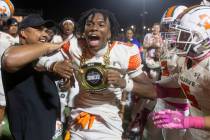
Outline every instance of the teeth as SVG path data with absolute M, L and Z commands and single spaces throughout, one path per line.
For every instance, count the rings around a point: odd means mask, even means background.
M 47 42 L 45 41 L 47 40 L 44 39 L 40 40 L 40 42 Z
M 98 35 L 91 35 L 89 36 L 95 37 Z

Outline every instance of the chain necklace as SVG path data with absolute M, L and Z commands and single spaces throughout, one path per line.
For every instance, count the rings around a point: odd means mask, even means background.
M 82 52 L 82 54 L 80 58 L 80 68 L 84 65 L 86 64 L 87 58 L 87 57 L 91 57 L 87 55 L 90 55 L 91 53 L 89 49 L 90 48 L 85 47 Z M 110 55 L 109 57 L 111 45 L 109 42 L 108 47 L 104 55 L 103 56 L 103 61 L 105 66 L 108 66 L 110 63 Z

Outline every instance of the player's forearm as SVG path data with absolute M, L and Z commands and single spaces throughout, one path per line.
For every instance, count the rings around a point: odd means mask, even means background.
M 152 81 L 143 73 L 137 77 L 133 78 L 134 83 L 133 87 L 132 92 L 137 95 L 140 96 L 152 99 L 156 98 L 157 95 L 153 84 L 152 85 Z
M 168 77 L 162 80 L 157 81 L 156 83 L 163 87 L 170 88 L 179 88 L 180 86 L 178 83 L 178 77 L 177 79 L 178 75 L 179 74 L 175 74 L 175 75 Z
M 190 117 L 186 117 L 184 120 L 185 123 L 183 124 L 187 124 L 187 127 L 185 128 L 192 128 L 199 129 L 210 130 L 210 116 L 201 117 L 199 116 L 188 116 Z
M 210 116 L 201 117 L 197 116 L 191 116 L 187 117 L 189 121 L 189 128 L 194 128 L 199 129 L 210 130 Z
M 36 65 L 37 68 L 40 69 L 44 69 L 50 71 L 52 70 L 50 69 L 52 65 L 54 62 L 63 61 L 64 59 L 64 58 L 61 52 L 59 51 L 60 52 L 56 52 L 55 54 L 48 56 L 46 56 L 39 58 L 39 60 Z
M 134 82 L 134 86 L 132 92 L 133 93 L 138 96 L 140 96 L 146 98 L 153 99 L 157 97 L 157 95 L 153 85 L 152 84 L 138 83 Z
M 210 116 L 206 116 L 205 118 L 204 116 L 204 129 L 210 130 Z

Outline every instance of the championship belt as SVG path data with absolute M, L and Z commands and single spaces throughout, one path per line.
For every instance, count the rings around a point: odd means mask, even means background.
M 107 81 L 107 71 L 106 66 L 101 64 L 102 63 L 89 63 L 81 66 L 79 71 L 77 72 L 77 76 L 80 83 L 81 88 L 85 91 L 94 93 L 107 89 L 108 86 Z

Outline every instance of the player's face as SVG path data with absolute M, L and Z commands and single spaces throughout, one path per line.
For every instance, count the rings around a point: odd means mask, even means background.
M 111 36 L 110 25 L 109 19 L 104 17 L 101 13 L 95 13 L 94 15 L 90 15 L 86 21 L 85 28 L 85 30 L 84 31 L 88 46 L 92 49 L 96 51 L 104 47 Z
M 46 27 L 39 27 L 35 28 L 29 27 L 25 29 L 21 32 L 21 34 L 24 38 L 26 42 L 27 43 L 32 44 L 36 43 L 47 42 L 49 37 L 48 38 L 47 29 Z

